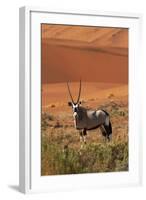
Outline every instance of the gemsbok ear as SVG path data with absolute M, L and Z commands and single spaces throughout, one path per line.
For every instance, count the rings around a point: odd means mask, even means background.
M 68 102 L 68 106 L 72 106 L 72 103 L 70 102 Z

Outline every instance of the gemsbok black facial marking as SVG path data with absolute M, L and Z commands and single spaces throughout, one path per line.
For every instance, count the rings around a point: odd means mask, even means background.
M 85 108 L 81 106 L 80 98 L 81 92 L 81 79 L 80 81 L 79 88 L 79 92 L 78 96 L 77 101 L 74 101 L 70 89 L 69 84 L 67 81 L 67 86 L 68 90 L 71 100 L 71 102 L 68 102 L 68 105 L 72 107 L 74 122 L 75 128 L 80 131 L 80 137 L 82 142 L 86 143 L 86 137 L 87 131 L 92 130 L 98 128 L 100 128 L 102 135 L 110 141 L 110 139 L 112 135 L 112 125 L 111 125 L 109 113 L 103 110 L 88 110 Z

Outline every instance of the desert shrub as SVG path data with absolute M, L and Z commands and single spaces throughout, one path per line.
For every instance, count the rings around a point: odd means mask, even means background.
M 54 128 L 60 128 L 64 126 L 57 120 L 54 126 Z
M 43 112 L 41 118 L 42 116 L 42 122 L 44 120 L 48 120 L 52 121 L 56 118 L 51 114 L 46 112 Z
M 51 104 L 50 106 L 51 108 L 55 108 L 56 107 L 55 104 Z
M 127 104 L 125 109 L 125 105 L 121 102 L 118 102 L 112 101 L 110 103 L 106 103 L 106 104 L 100 106 L 98 109 L 102 109 L 110 113 L 110 115 L 115 116 L 121 116 L 125 117 L 126 116 L 127 118 L 128 114 L 128 111 L 127 106 Z
M 76 150 L 66 145 L 64 147 L 59 144 L 55 143 L 50 143 L 47 138 L 48 137 L 43 136 L 42 138 L 41 159 L 42 160 L 41 165 L 42 175 L 68 174 L 86 173 L 101 172 L 125 171 L 129 170 L 128 169 L 128 144 L 127 142 L 115 143 L 107 143 L 103 144 L 99 143 L 93 144 L 95 143 L 85 145 L 82 149 Z
M 109 99 L 114 97 L 116 96 L 112 93 L 111 92 L 108 96 Z
M 48 117 L 48 120 L 53 121 L 54 120 L 54 116 L 53 115 L 49 115 L 49 113 L 47 117 Z
M 128 111 L 123 109 L 117 108 L 119 109 L 112 109 L 110 113 L 112 116 L 116 116 L 127 117 L 128 115 Z
M 41 116 L 41 128 L 43 131 L 47 129 L 48 127 L 49 126 L 50 126 L 49 122 L 52 121 L 56 120 L 55 119 L 55 117 L 51 114 L 44 112 L 43 112 Z

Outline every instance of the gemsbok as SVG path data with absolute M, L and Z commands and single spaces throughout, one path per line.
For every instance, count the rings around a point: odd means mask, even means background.
M 86 145 L 86 139 L 87 131 L 89 131 L 95 129 L 100 128 L 101 132 L 104 137 L 110 141 L 112 134 L 112 126 L 110 121 L 110 117 L 108 113 L 104 110 L 100 109 L 101 110 L 91 110 L 81 106 L 80 98 L 81 92 L 81 79 L 80 81 L 79 88 L 79 92 L 78 97 L 76 103 L 74 100 L 72 96 L 71 92 L 68 81 L 67 84 L 68 91 L 71 99 L 71 102 L 68 102 L 68 106 L 72 106 L 74 122 L 75 127 L 80 133 L 80 141 L 85 143 Z

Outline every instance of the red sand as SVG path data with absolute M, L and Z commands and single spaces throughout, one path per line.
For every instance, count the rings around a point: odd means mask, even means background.
M 51 83 L 71 81 L 78 81 L 81 77 L 83 81 L 88 82 L 93 82 L 118 83 L 127 84 L 128 80 L 128 33 L 127 29 L 114 28 L 110 28 L 82 27 L 80 26 L 42 25 L 42 83 Z
M 128 92 L 128 88 L 127 85 L 115 84 L 95 83 L 82 82 L 82 87 L 81 96 L 80 100 L 87 101 L 88 101 L 88 105 L 96 106 L 100 104 L 107 102 L 105 101 L 110 101 L 110 97 L 112 94 L 112 97 L 121 100 L 125 99 L 127 101 Z M 58 83 L 54 84 L 43 84 L 42 89 L 42 111 L 46 111 L 51 109 L 51 112 L 57 111 L 61 109 L 67 109 L 67 104 L 69 100 L 70 102 L 70 97 L 68 92 L 66 83 Z M 74 99 L 76 102 L 77 94 L 78 96 L 79 83 L 70 83 L 70 88 Z
M 67 89 L 66 82 L 67 81 L 71 82 L 71 90 L 75 100 L 78 94 L 78 86 L 80 78 L 82 79 L 82 87 L 81 100 L 88 101 L 89 104 L 99 104 L 107 100 L 112 93 L 116 99 L 124 98 L 127 102 L 128 88 L 127 86 L 128 82 L 128 29 L 116 28 L 91 27 L 79 26 L 52 25 L 42 24 L 42 38 L 41 42 L 42 46 L 41 64 L 42 96 L 42 102 L 43 110 L 47 108 L 55 110 L 60 109 L 67 109 L 67 103 L 70 99 Z

